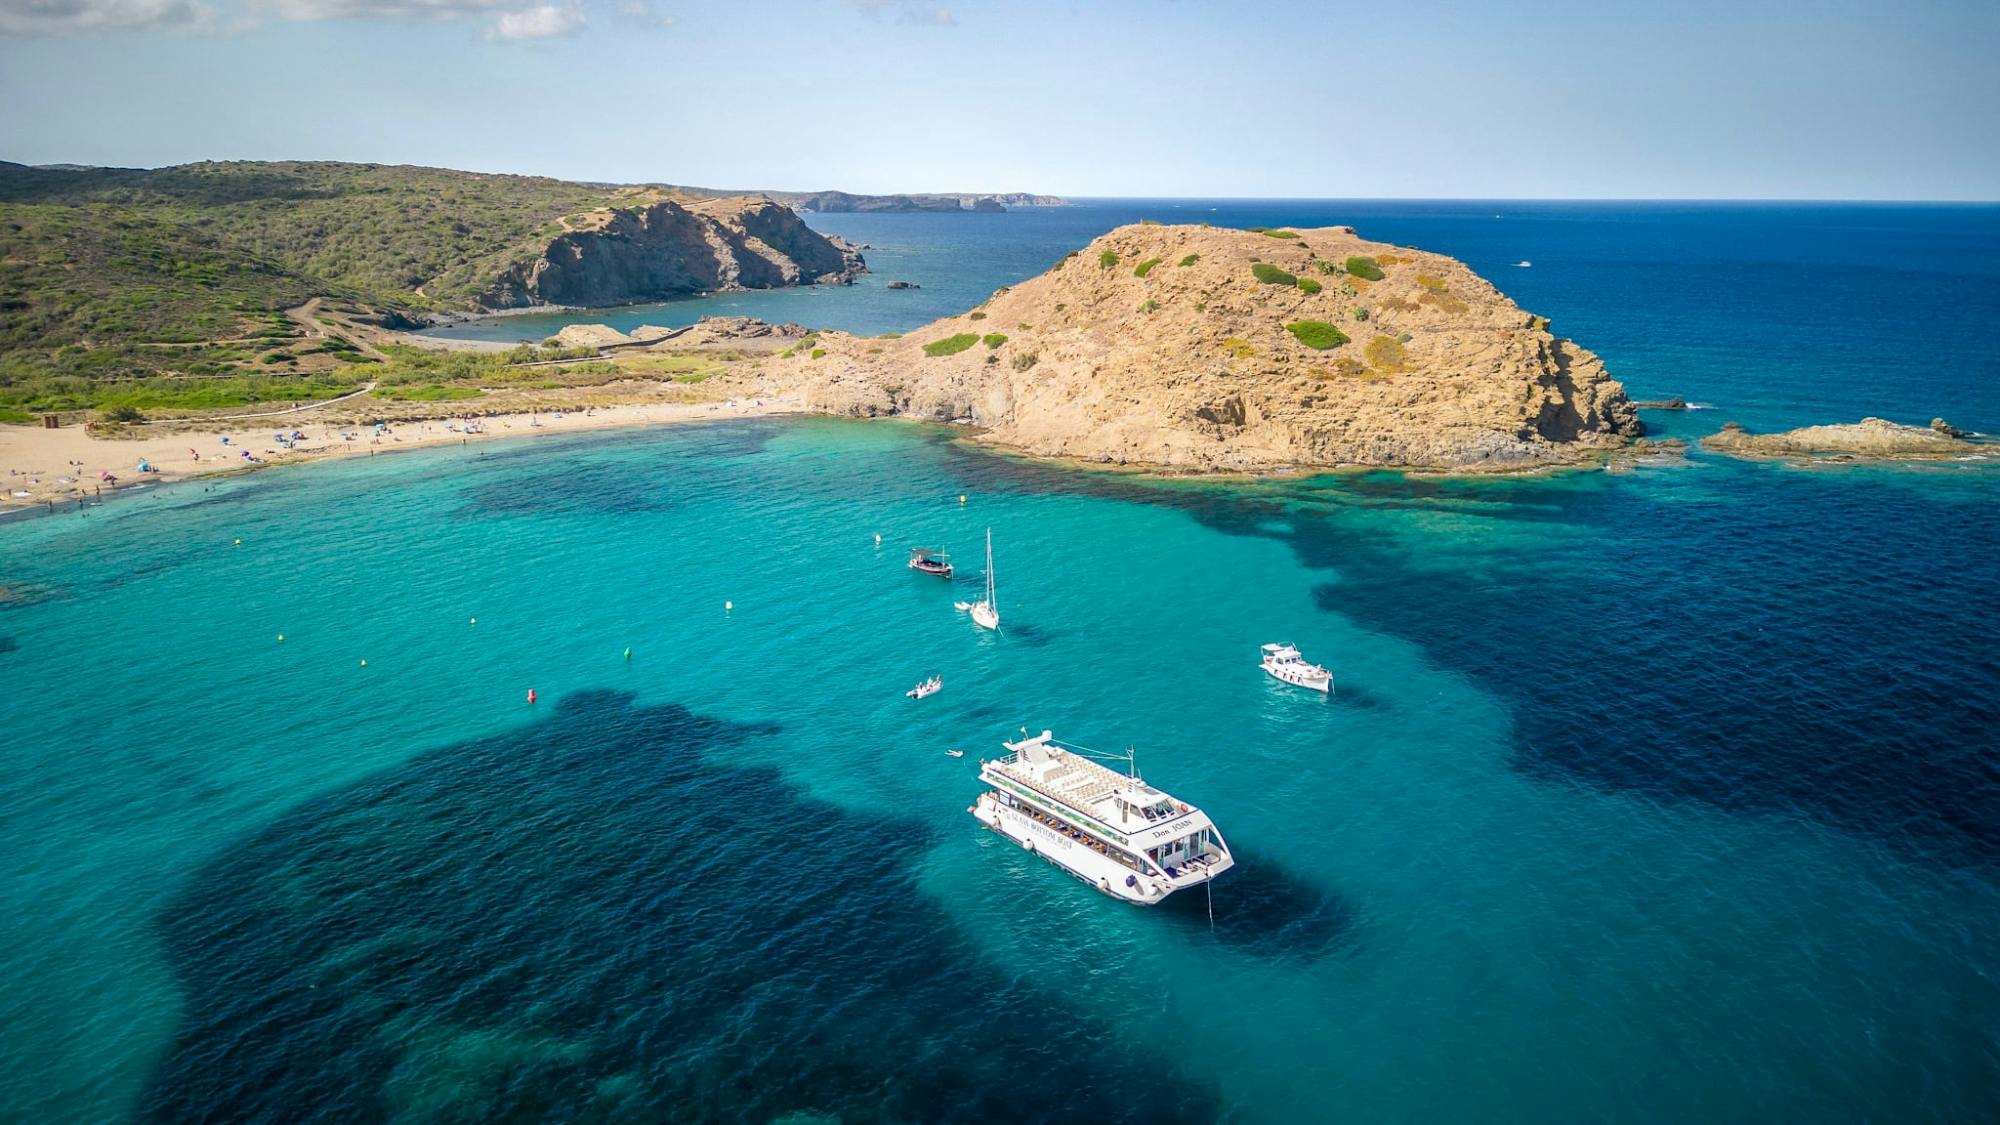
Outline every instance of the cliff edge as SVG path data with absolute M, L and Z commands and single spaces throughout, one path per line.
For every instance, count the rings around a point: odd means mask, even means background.
M 536 255 L 507 267 L 480 295 L 479 303 L 488 310 L 544 305 L 602 306 L 635 303 L 709 291 L 770 288 L 806 284 L 847 284 L 866 268 L 860 253 L 842 240 L 811 230 L 789 208 L 760 196 L 713 199 L 659 200 L 641 206 L 605 208 L 575 218 Z
M 822 333 L 813 347 L 765 362 L 760 378 L 772 393 L 797 393 L 814 410 L 966 421 L 985 427 L 984 440 L 1038 455 L 1199 471 L 1239 471 L 1349 465 L 1480 471 L 1525 469 L 1587 460 L 1642 433 L 1635 409 L 1595 355 L 1550 331 L 1462 264 L 1444 256 L 1363 240 L 1348 227 L 1271 231 L 1143 224 L 1115 229 L 1037 278 L 997 293 L 978 308 L 892 340 Z

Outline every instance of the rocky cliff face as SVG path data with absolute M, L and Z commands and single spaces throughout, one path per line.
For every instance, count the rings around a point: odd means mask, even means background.
M 1578 461 L 1625 443 L 1642 432 L 1634 408 L 1594 354 L 1565 340 L 1452 258 L 1361 240 L 1348 227 L 1263 233 L 1201 227 L 1140 225 L 1114 230 L 1047 273 L 995 296 L 980 308 L 890 341 L 821 334 L 817 350 L 768 361 L 763 386 L 801 394 L 813 408 L 840 413 L 968 420 L 988 428 L 986 440 L 1043 455 L 1211 472 L 1365 464 L 1467 471 L 1520 469 Z
M 554 238 L 539 256 L 511 267 L 480 295 L 480 303 L 491 310 L 544 304 L 591 306 L 627 304 L 707 291 L 851 282 L 866 266 L 859 253 L 843 242 L 811 230 L 790 209 L 761 197 L 680 202 L 670 201 L 594 213 L 584 223 Z

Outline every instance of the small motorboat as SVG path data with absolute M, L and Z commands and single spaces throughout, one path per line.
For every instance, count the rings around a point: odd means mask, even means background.
M 948 749 L 945 753 L 949 756 L 955 758 L 962 758 L 964 754 L 963 750 L 955 749 Z
M 948 556 L 942 549 L 920 548 L 911 548 L 908 567 L 921 573 L 946 578 L 953 577 L 953 568 Z
M 1261 667 L 1272 677 L 1289 684 L 1324 693 L 1331 694 L 1332 675 L 1326 668 L 1307 662 L 1294 645 L 1266 644 L 1261 647 L 1262 658 Z
M 942 686 L 942 679 L 940 675 L 919 683 L 912 689 L 906 693 L 907 698 L 922 699 L 940 690 Z
M 1528 268 L 1532 267 L 1532 262 L 1528 260 L 1522 260 L 1516 263 L 1517 268 Z

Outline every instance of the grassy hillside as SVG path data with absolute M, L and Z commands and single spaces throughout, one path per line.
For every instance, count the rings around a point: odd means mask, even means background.
M 308 397 L 326 385 L 352 382 L 348 364 L 363 356 L 318 338 L 280 312 L 315 296 L 328 297 L 334 310 L 406 311 L 463 306 L 506 265 L 538 249 L 564 228 L 564 220 L 602 207 L 646 202 L 656 191 L 424 168 L 328 163 L 231 163 L 144 170 L 32 168 L 0 162 L 0 418 L 17 420 L 28 412 L 92 405 L 122 385 L 176 380 L 190 397 L 211 398 L 192 381 L 230 381 L 224 397 L 257 400 Z

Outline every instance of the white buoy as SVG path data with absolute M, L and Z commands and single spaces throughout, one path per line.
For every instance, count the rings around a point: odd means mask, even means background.
M 364 658 L 359 661 L 359 666 L 366 668 L 368 661 Z
M 729 601 L 725 600 L 725 611 L 733 611 L 733 601 Z
M 285 634 L 281 633 L 277 635 L 277 641 L 281 643 L 285 640 Z
M 882 541 L 882 537 L 879 533 L 874 535 L 874 542 L 878 547 Z
M 967 503 L 967 495 L 961 494 L 959 498 L 959 502 L 963 505 Z
M 476 617 L 472 617 L 469 623 L 476 626 L 477 622 Z

